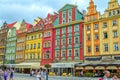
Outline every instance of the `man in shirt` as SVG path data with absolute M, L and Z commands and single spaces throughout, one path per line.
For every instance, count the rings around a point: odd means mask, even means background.
M 99 79 L 100 80 L 108 80 L 108 79 L 110 76 L 110 72 L 109 71 L 105 71 L 104 73 L 104 77 Z

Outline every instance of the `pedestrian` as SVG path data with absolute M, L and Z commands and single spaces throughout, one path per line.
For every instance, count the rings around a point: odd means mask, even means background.
M 13 79 L 14 68 L 11 68 L 10 71 L 10 80 L 14 80 Z
M 81 77 L 83 77 L 83 71 L 81 71 Z
M 7 80 L 8 76 L 8 71 L 6 67 L 4 67 L 4 75 L 3 73 L 4 80 Z
M 110 76 L 110 72 L 109 71 L 105 71 L 104 73 L 104 77 L 103 77 L 98 80 L 108 80 L 108 79 Z
M 38 71 L 36 75 L 36 80 L 41 80 L 41 78 L 40 71 Z
M 3 71 L 2 70 L 0 66 L 0 80 L 2 80 Z
M 118 80 L 118 78 L 116 74 L 114 74 L 111 80 Z

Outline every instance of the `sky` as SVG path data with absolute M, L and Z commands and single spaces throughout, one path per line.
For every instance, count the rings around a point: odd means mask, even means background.
M 0 26 L 2 25 L 4 21 L 7 21 L 7 23 L 11 23 L 16 21 L 21 22 L 24 18 L 26 22 L 33 24 L 33 20 L 37 18 L 38 17 L 45 18 L 49 12 L 50 13 L 57 12 L 58 10 L 66 4 L 74 4 L 78 6 L 78 8 L 80 11 L 87 10 L 88 5 L 90 0 L 0 0 Z M 100 11 L 101 14 L 103 14 L 103 13 L 107 8 L 109 0 L 94 0 L 95 5 L 97 5 L 97 10 Z M 120 0 L 118 0 L 119 2 L 120 4 Z

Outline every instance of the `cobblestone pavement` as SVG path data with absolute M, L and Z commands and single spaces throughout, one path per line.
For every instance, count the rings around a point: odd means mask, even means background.
M 48 80 L 98 80 L 98 78 L 93 78 L 87 77 L 89 78 L 85 77 L 65 77 L 56 76 L 52 77 L 49 77 Z M 34 77 L 30 77 L 30 75 L 26 74 L 15 74 L 14 76 L 14 80 L 36 80 L 36 78 Z M 120 79 L 119 78 L 119 80 L 120 80 Z

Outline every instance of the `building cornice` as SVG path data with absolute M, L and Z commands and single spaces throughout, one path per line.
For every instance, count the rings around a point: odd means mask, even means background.
M 81 22 L 85 22 L 82 20 L 76 20 L 78 21 L 73 21 L 69 23 L 64 24 L 60 24 L 56 26 L 52 27 L 54 28 L 58 28 L 71 25 L 76 24 Z

